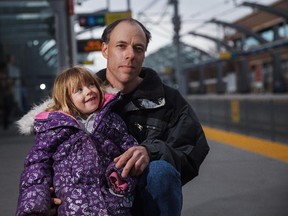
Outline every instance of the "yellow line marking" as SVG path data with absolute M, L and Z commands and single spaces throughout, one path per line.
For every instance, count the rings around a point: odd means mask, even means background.
M 276 142 L 244 135 L 241 135 L 233 132 L 229 132 L 221 130 L 208 127 L 203 127 L 207 139 L 215 140 L 216 141 L 236 147 L 242 149 L 259 154 L 263 155 L 267 157 L 282 161 L 288 163 L 288 145 L 283 143 Z

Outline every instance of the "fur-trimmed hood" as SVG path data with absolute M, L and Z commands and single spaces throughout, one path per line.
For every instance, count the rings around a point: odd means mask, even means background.
M 19 133 L 25 135 L 29 135 L 33 133 L 33 128 L 35 116 L 41 112 L 45 111 L 49 104 L 50 104 L 54 101 L 53 100 L 52 98 L 49 98 L 45 100 L 40 104 L 38 105 L 34 105 L 31 110 L 20 119 L 21 120 L 16 121 L 16 126 L 18 127 Z M 106 93 L 116 94 L 120 91 L 117 89 L 113 88 L 110 86 L 105 86 L 105 88 L 104 88 Z
M 16 121 L 16 124 L 18 128 L 20 134 L 27 135 L 29 135 L 33 133 L 33 125 L 35 117 L 35 116 L 41 112 L 45 111 L 49 104 L 52 103 L 52 99 L 50 98 L 48 98 L 42 103 L 38 105 L 34 105 L 31 110 L 20 119 L 21 120 Z

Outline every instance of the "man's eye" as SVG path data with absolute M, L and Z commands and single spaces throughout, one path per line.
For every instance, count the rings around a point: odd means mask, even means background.
M 121 48 L 125 48 L 125 45 L 123 44 L 118 44 L 117 47 Z
M 144 52 L 144 48 L 142 47 L 137 47 L 135 48 L 136 52 L 141 53 L 139 52 Z

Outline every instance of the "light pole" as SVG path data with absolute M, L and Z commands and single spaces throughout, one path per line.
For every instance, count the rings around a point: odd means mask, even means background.
M 172 19 L 172 21 L 174 29 L 174 33 L 173 42 L 175 47 L 176 53 L 175 71 L 176 77 L 177 82 L 179 87 L 179 91 L 184 95 L 186 94 L 186 80 L 184 83 L 184 79 L 181 67 L 181 63 L 180 46 L 180 34 L 179 36 L 181 26 L 181 22 L 179 14 L 178 5 L 178 0 L 169 0 L 169 4 L 172 4 L 174 7 L 174 15 Z

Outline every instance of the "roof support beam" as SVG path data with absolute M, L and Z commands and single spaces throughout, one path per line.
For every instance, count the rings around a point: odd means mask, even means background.
M 287 20 L 288 20 L 288 12 L 279 8 L 275 8 L 274 6 L 274 8 L 270 6 L 267 6 L 259 4 L 248 2 L 243 2 L 241 5 L 250 7 L 265 11 L 266 12 L 271 13 L 284 18 Z
M 250 30 L 250 29 L 240 25 L 238 25 L 234 23 L 228 23 L 223 21 L 215 20 L 217 19 L 212 19 L 209 21 L 208 22 L 219 24 L 217 25 L 227 26 L 231 28 L 233 28 L 239 31 L 244 33 L 245 34 L 253 37 L 261 44 L 265 43 L 268 41 L 266 40 L 258 34 Z
M 201 53 L 201 55 L 206 56 L 210 56 L 208 57 L 214 58 L 212 55 L 204 50 L 197 47 L 191 45 L 185 44 L 185 46 L 188 46 L 197 51 Z
M 198 33 L 192 31 L 187 34 L 189 34 L 197 36 L 203 37 L 207 39 L 211 40 L 225 47 L 227 50 L 232 52 L 233 50 L 234 52 L 234 48 L 222 41 L 216 38 L 206 35 Z

